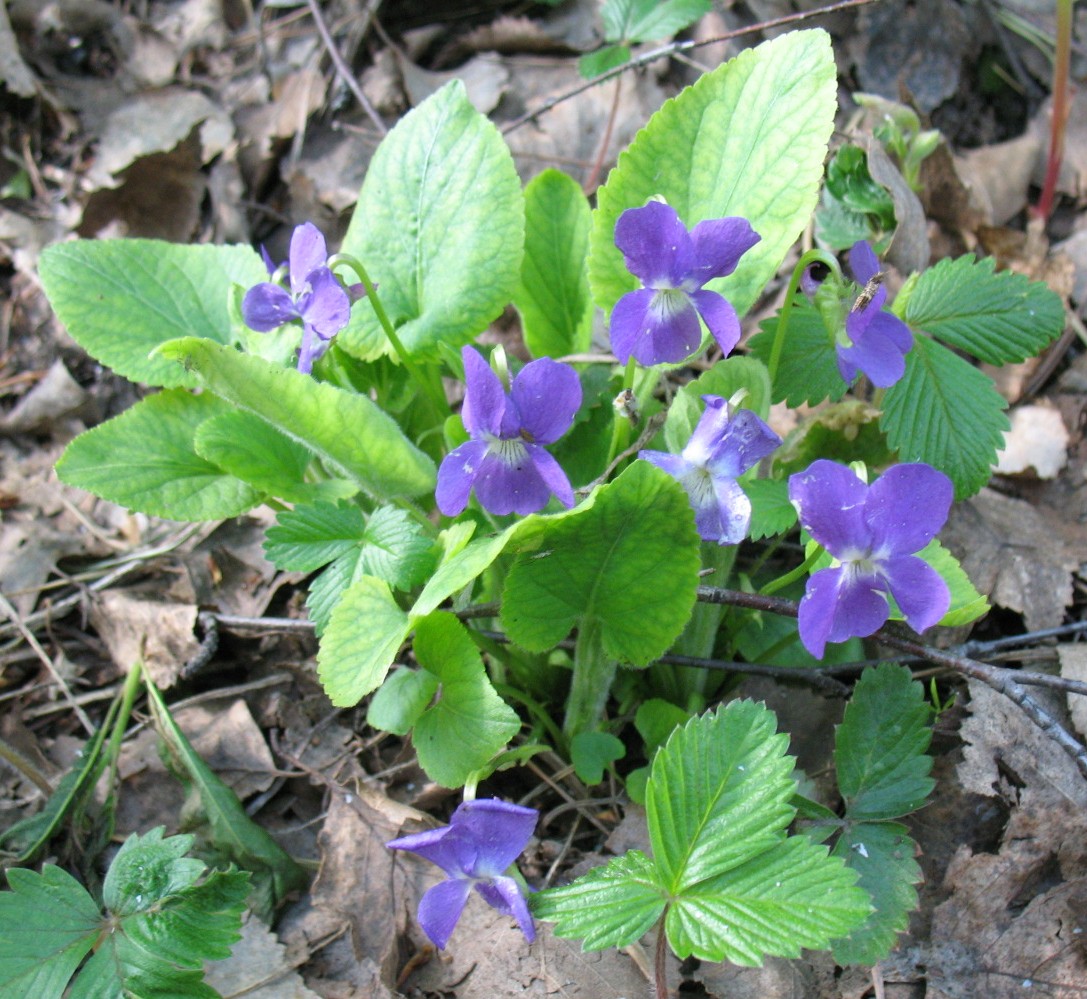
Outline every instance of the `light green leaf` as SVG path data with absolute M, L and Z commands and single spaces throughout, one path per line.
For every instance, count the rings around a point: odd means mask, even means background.
M 437 570 L 424 587 L 412 609 L 413 616 L 424 616 L 432 612 L 447 599 L 462 589 L 489 567 L 502 551 L 519 526 L 514 525 L 497 535 L 466 544 L 475 527 L 471 523 L 455 524 L 445 532 L 443 554 Z
M 586 266 L 591 215 L 588 201 L 580 186 L 569 175 L 549 168 L 533 178 L 525 188 L 525 253 L 522 263 L 520 285 L 513 297 L 513 303 L 520 314 L 525 343 L 533 357 L 558 357 L 587 350 L 591 340 L 592 306 Z
M 994 388 L 991 378 L 944 347 L 925 336 L 916 335 L 912 349 L 906 357 L 906 370 L 902 379 L 886 390 L 881 424 L 890 445 L 904 462 L 922 461 L 932 465 L 949 476 L 954 484 L 956 499 L 962 499 L 975 493 L 989 480 L 998 447 L 1003 447 L 1003 433 L 1011 427 L 1003 411 L 1007 404 Z
M 786 532 L 797 522 L 798 514 L 788 497 L 788 484 L 787 480 L 765 479 L 752 479 L 741 482 L 743 489 L 752 503 L 752 516 L 749 534 L 750 540 L 758 540 Z
M 146 688 L 158 731 L 179 771 L 185 773 L 198 795 L 210 829 L 210 839 L 221 856 L 253 874 L 253 895 L 250 906 L 269 922 L 273 911 L 289 893 L 303 887 L 307 880 L 304 871 L 278 844 L 265 829 L 249 817 L 234 791 L 219 778 L 196 752 L 174 719 L 154 684 L 147 681 Z
M 366 719 L 368 724 L 375 729 L 401 736 L 406 736 L 430 703 L 439 687 L 439 678 L 426 670 L 414 670 L 406 668 L 397 668 L 392 671 L 372 697 L 368 706 Z
M 275 429 L 262 419 L 250 413 L 234 410 L 205 421 L 197 430 L 194 443 L 197 454 L 236 477 L 248 483 L 260 492 L 288 502 L 302 502 L 323 496 L 327 499 L 346 498 L 357 492 L 357 486 L 344 480 L 332 480 L 320 483 L 305 483 L 304 476 L 312 460 L 311 452 Z
M 593 52 L 584 54 L 578 58 L 578 70 L 580 75 L 586 79 L 590 79 L 628 62 L 631 57 L 631 51 L 628 45 L 622 44 L 605 46 Z
M 79 436 L 69 445 L 56 467 L 61 480 L 115 503 L 154 516 L 185 521 L 224 519 L 239 515 L 259 503 L 262 495 L 254 488 L 197 454 L 193 442 L 203 422 L 231 411 L 223 401 L 209 394 L 196 396 L 178 388 L 147 397 L 122 414 Z
M 671 453 L 679 453 L 687 444 L 705 409 L 702 395 L 715 395 L 728 400 L 741 389 L 746 389 L 748 393 L 736 408 L 749 409 L 764 419 L 768 416 L 770 404 L 770 385 L 767 370 L 758 359 L 738 355 L 720 361 L 697 378 L 683 386 L 675 395 L 668 411 L 664 429 L 665 442 Z
M 984 615 L 989 609 L 988 599 L 979 593 L 956 557 L 934 538 L 926 547 L 916 554 L 934 568 L 948 585 L 951 599 L 948 611 L 938 623 L 942 627 L 952 627 L 970 623 Z
M 351 707 L 380 685 L 410 630 L 409 618 L 400 608 L 385 582 L 371 576 L 363 576 L 349 587 L 335 606 L 321 640 L 317 658 L 319 679 L 333 704 L 339 707 Z
M 867 894 L 856 885 L 856 875 L 836 857 L 829 857 L 827 849 L 795 835 L 733 869 L 685 890 L 668 910 L 665 925 L 668 941 L 677 957 L 761 967 L 767 956 L 798 957 L 802 947 L 822 949 L 831 941 L 861 924 L 872 910 Z
M 39 272 L 51 305 L 74 339 L 91 355 L 131 381 L 157 386 L 175 387 L 195 384 L 182 370 L 161 357 L 148 357 L 159 345 L 174 338 L 188 336 L 208 338 L 221 344 L 231 343 L 231 322 L 228 305 L 234 284 L 247 288 L 268 279 L 267 270 L 259 255 L 247 246 L 184 245 L 141 239 L 81 240 L 51 245 L 42 252 Z
M 806 299 L 798 296 L 790 315 L 785 341 L 772 391 L 772 401 L 784 401 L 793 408 L 806 404 L 814 405 L 826 399 L 837 401 L 844 395 L 848 388 L 837 367 L 836 354 L 822 316 Z M 768 365 L 777 331 L 779 315 L 760 323 L 760 331 L 748 341 L 751 354 Z
M 616 660 L 643 666 L 663 654 L 685 625 L 694 603 L 700 565 L 699 542 L 686 492 L 673 478 L 651 464 L 639 461 L 632 464 L 612 483 L 598 490 L 594 502 L 553 518 L 538 517 L 522 523 L 525 550 L 518 556 L 506 578 L 501 616 L 503 626 L 512 640 L 529 651 L 546 651 L 563 639 L 578 620 L 598 619 L 605 653 Z
M 554 934 L 560 937 L 581 937 L 584 951 L 627 946 L 641 938 L 658 920 L 666 905 L 666 892 L 658 882 L 654 862 L 639 851 L 630 851 L 605 865 L 593 869 L 569 885 L 529 895 L 529 906 L 537 918 L 556 923 Z
M 436 611 L 418 622 L 414 643 L 415 659 L 440 682 L 438 701 L 424 712 L 415 724 L 413 741 L 420 764 L 431 779 L 444 786 L 454 788 L 462 786 L 471 774 L 482 767 L 500 752 L 521 727 L 519 717 L 499 696 L 490 683 L 476 647 L 464 625 L 448 612 Z
M 693 24 L 711 9 L 712 5 L 708 0 L 607 0 L 601 9 L 601 16 L 605 31 L 605 39 L 610 42 L 625 40 L 637 42 L 651 41 L 669 38 Z
M 279 511 L 275 525 L 266 531 L 265 556 L 280 569 L 286 571 L 311 572 L 335 560 L 357 546 L 366 531 L 367 521 L 361 509 L 353 504 L 318 502 L 298 506 L 291 510 Z
M 596 302 L 608 311 L 622 295 L 638 286 L 614 244 L 614 225 L 623 210 L 643 205 L 651 196 L 662 195 L 690 228 L 704 219 L 745 216 L 763 239 L 743 256 L 734 275 L 710 282 L 708 287 L 725 295 L 742 316 L 753 304 L 808 221 L 815 206 L 836 107 L 836 69 L 828 35 L 820 30 L 790 32 L 747 51 L 701 78 L 659 109 L 622 155 L 599 194 L 591 237 L 590 282 Z
M 96 942 L 101 926 L 101 918 L 97 907 L 82 885 L 64 870 L 46 863 L 41 874 L 23 868 L 9 868 L 6 873 L 12 891 L 0 892 L 0 995 L 7 999 L 59 999 L 77 967 Z
M 467 343 L 500 314 L 518 287 L 524 241 L 524 206 L 520 184 L 509 149 L 493 124 L 470 104 L 461 80 L 452 81 L 406 115 L 383 140 L 371 160 L 341 251 L 360 259 L 378 286 L 378 293 L 407 351 L 415 357 L 440 360 L 439 343 L 454 348 Z M 362 359 L 371 359 L 389 350 L 373 312 L 359 306 L 348 328 L 337 337 L 340 347 Z
M 864 671 L 835 735 L 835 761 L 840 791 L 846 803 L 846 815 L 849 820 L 888 819 L 904 815 L 920 807 L 935 786 L 929 775 L 933 761 L 925 754 L 931 739 L 930 713 L 921 684 L 913 680 L 908 667 L 884 664 Z
M 834 961 L 842 965 L 874 965 L 888 955 L 898 934 L 908 929 L 909 913 L 918 907 L 918 896 L 914 885 L 922 881 L 922 872 L 915 858 L 918 848 L 903 826 L 896 823 L 862 823 L 845 828 L 832 852 L 859 874 L 859 885 L 872 899 L 874 910 L 865 923 L 848 936 L 833 942 Z
M 968 352 L 979 359 L 992 364 L 1020 362 L 1038 353 L 1062 332 L 1064 325 L 1064 310 L 1059 296 L 1043 283 L 1010 271 L 995 272 L 995 262 L 989 257 L 976 262 L 970 254 L 953 260 L 947 258 L 920 274 L 907 298 L 902 317 L 916 330 L 922 330 L 951 346 Z
M 396 422 L 365 396 L 315 381 L 309 376 L 207 341 L 188 338 L 168 342 L 158 352 L 195 373 L 201 383 L 217 395 L 245 411 L 261 417 L 285 435 L 309 448 L 331 467 L 359 484 L 365 491 L 379 498 L 413 497 L 434 489 L 436 473 L 432 460 L 406 439 Z
M 625 755 L 626 749 L 622 741 L 610 733 L 595 731 L 586 731 L 576 734 L 571 742 L 571 759 L 577 776 L 584 783 L 591 786 L 601 782 L 606 768 Z
M 796 788 L 791 775 L 795 760 L 785 755 L 789 737 L 776 732 L 776 717 L 763 705 L 748 701 L 735 701 L 695 720 L 675 732 L 655 757 L 651 770 L 646 806 L 650 838 L 662 883 L 673 896 L 697 883 L 758 856 L 784 838 L 786 827 L 795 813 L 789 802 Z

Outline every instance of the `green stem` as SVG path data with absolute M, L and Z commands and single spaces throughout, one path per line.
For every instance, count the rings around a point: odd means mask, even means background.
M 631 425 L 628 419 L 616 410 L 614 413 L 611 442 L 605 467 L 609 466 L 624 449 L 629 439 Z M 636 360 L 631 356 L 626 366 L 621 392 L 626 391 L 633 391 Z
M 814 564 L 824 554 L 824 547 L 816 546 L 804 562 L 789 572 L 768 583 L 759 590 L 760 595 L 767 596 L 773 594 L 806 575 Z
M 566 708 L 563 730 L 568 739 L 582 732 L 594 730 L 601 720 L 616 670 L 616 662 L 606 655 L 603 648 L 601 623 L 598 619 L 587 617 L 582 619 L 575 646 L 573 673 Z
M 811 264 L 819 262 L 824 264 L 841 279 L 841 270 L 835 257 L 825 251 L 818 249 L 812 249 L 801 256 L 794 268 L 786 294 L 770 356 L 768 367 L 770 382 L 774 384 L 784 347 L 789 320 L 799 286 L 804 273 Z
M 347 254 L 338 254 L 329 259 L 329 267 L 334 269 L 340 263 L 350 268 L 359 278 L 366 290 L 367 297 L 384 332 L 398 359 L 408 372 L 413 381 L 424 391 L 439 413 L 448 413 L 448 403 L 439 386 L 431 379 L 425 376 L 421 369 L 412 360 L 398 336 L 377 294 L 376 286 L 359 260 Z
M 130 668 L 122 690 L 119 710 L 113 723 L 109 741 L 105 749 L 105 759 L 109 761 L 111 772 L 110 786 L 115 788 L 117 779 L 117 769 L 121 747 L 136 699 L 142 687 L 143 663 L 137 659 Z
M 1056 0 L 1057 25 L 1053 75 L 1051 132 L 1044 185 L 1037 205 L 1033 211 L 1033 215 L 1047 221 L 1052 211 L 1063 153 L 1065 133 L 1069 110 L 1069 86 L 1071 42 L 1073 27 L 1073 0 Z

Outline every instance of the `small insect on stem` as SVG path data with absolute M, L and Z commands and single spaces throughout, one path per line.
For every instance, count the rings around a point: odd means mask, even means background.
M 885 277 L 885 272 L 877 271 L 867 282 L 863 289 L 851 308 L 851 313 L 855 313 L 863 310 L 869 306 L 877 291 L 881 285 Z

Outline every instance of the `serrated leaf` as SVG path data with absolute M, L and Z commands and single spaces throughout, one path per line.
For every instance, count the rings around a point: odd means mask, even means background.
M 918 896 L 914 886 L 922 880 L 922 872 L 915 859 L 917 847 L 903 826 L 895 823 L 863 823 L 844 829 L 832 852 L 860 875 L 858 885 L 871 896 L 874 910 L 863 925 L 844 938 L 833 942 L 834 961 L 842 965 L 874 965 L 888 955 L 898 934 L 908 929 L 909 913 L 918 907 Z
M 904 815 L 920 807 L 935 785 L 929 774 L 933 761 L 925 753 L 931 740 L 930 713 L 921 684 L 913 680 L 908 667 L 883 664 L 877 668 L 864 670 L 835 735 L 835 761 L 839 788 L 846 803 L 846 817 L 851 820 L 890 819 Z
M 625 151 L 599 193 L 591 237 L 590 282 L 596 302 L 608 311 L 623 294 L 638 287 L 614 244 L 614 225 L 623 210 L 643 205 L 651 196 L 662 195 L 689 227 L 707 218 L 745 216 L 762 238 L 742 259 L 734 275 L 710 282 L 708 287 L 725 295 L 742 316 L 757 298 L 810 218 L 816 202 L 836 106 L 836 71 L 828 34 L 817 30 L 790 32 L 738 55 L 665 103 Z
M 763 705 L 748 701 L 734 701 L 692 721 L 674 733 L 653 760 L 646 803 L 648 830 L 661 882 L 673 896 L 699 882 L 754 858 L 784 838 L 786 827 L 795 813 L 788 803 L 795 790 L 792 758 L 785 755 L 789 737 L 776 732 L 776 717 Z
M 554 169 L 547 169 L 533 178 L 525 188 L 525 252 L 521 267 L 520 285 L 513 297 L 513 303 L 520 315 L 525 343 L 533 357 L 557 357 L 588 350 L 591 338 L 592 306 L 586 266 L 591 215 L 588 201 L 580 186 L 566 174 Z
M 77 437 L 66 449 L 56 467 L 61 480 L 125 507 L 155 516 L 184 521 L 225 519 L 244 513 L 262 500 L 260 492 L 196 453 L 194 439 L 203 422 L 230 412 L 230 406 L 211 394 L 195 396 L 183 389 L 171 389 L 146 398 L 122 414 Z
M 358 544 L 366 530 L 367 522 L 364 514 L 357 506 L 347 503 L 333 504 L 326 502 L 315 502 L 277 513 L 276 524 L 267 530 L 264 551 L 267 558 L 283 571 L 312 572 L 345 554 Z
M 455 79 L 406 115 L 382 141 L 370 163 L 341 250 L 360 259 L 378 286 L 380 298 L 409 355 L 440 360 L 439 343 L 454 348 L 468 343 L 502 312 L 518 287 L 524 238 L 524 207 L 520 183 L 509 149 L 494 125 L 470 104 L 462 82 Z M 338 336 L 339 345 L 359 358 L 370 359 L 388 351 L 384 336 L 371 309 L 356 308 L 350 326 Z
M 785 402 L 791 407 L 816 404 L 826 399 L 837 402 L 848 389 L 837 367 L 836 355 L 821 315 L 805 298 L 798 296 L 790 315 L 785 342 L 772 388 L 773 402 Z M 779 316 L 760 322 L 760 332 L 753 336 L 748 343 L 750 353 L 768 365 L 777 333 Z
M 359 490 L 357 486 L 344 480 L 333 480 L 317 483 L 303 481 L 306 471 L 313 459 L 312 453 L 302 445 L 276 430 L 265 421 L 251 413 L 234 410 L 205 421 L 197 430 L 194 443 L 197 454 L 237 478 L 248 483 L 261 493 L 294 503 L 316 500 L 322 496 L 328 500 L 351 497 Z
M 11 868 L 6 871 L 11 891 L 0 892 L 0 995 L 7 999 L 59 999 L 77 967 L 96 942 L 102 920 L 97 906 L 79 882 L 61 868 L 46 863 L 41 874 L 21 868 Z
M 406 736 L 430 703 L 439 687 L 438 677 L 424 669 L 397 668 L 392 671 L 371 698 L 366 715 L 367 724 L 376 729 L 402 736 Z
M 350 586 L 335 605 L 321 640 L 317 658 L 319 679 L 333 704 L 340 707 L 352 706 L 380 685 L 410 630 L 409 617 L 399 608 L 386 582 L 371 576 L 363 576 Z
M 448 612 L 436 611 L 418 622 L 413 646 L 417 662 L 440 682 L 438 699 L 415 723 L 413 741 L 420 764 L 431 779 L 446 787 L 457 788 L 501 751 L 520 728 L 520 721 L 515 712 L 496 693 L 484 669 L 479 652 L 463 624 Z
M 267 279 L 267 271 L 259 255 L 247 246 L 184 245 L 143 239 L 81 240 L 51 245 L 42 252 L 39 272 L 50 303 L 69 333 L 89 354 L 130 380 L 154 386 L 177 387 L 196 383 L 181 369 L 162 358 L 149 356 L 161 343 L 183 336 L 205 337 L 224 345 L 230 342 L 231 324 L 228 303 L 234 284 L 246 288 Z
M 164 827 L 158 827 L 143 835 L 132 834 L 122 845 L 110 866 L 102 885 L 103 903 L 112 914 L 123 917 L 149 910 L 166 898 L 181 893 L 194 885 L 208 867 L 201 860 L 186 856 L 195 841 L 192 835 L 164 837 Z
M 455 525 L 443 533 L 443 551 L 438 567 L 419 595 L 412 609 L 412 615 L 424 616 L 436 609 L 447 599 L 465 587 L 490 566 L 503 550 L 518 528 L 516 524 L 497 535 L 467 543 L 474 529 L 474 525 L 465 523 Z
M 276 842 L 267 831 L 249 817 L 234 791 L 219 778 L 195 751 L 185 735 L 175 722 L 160 693 L 152 682 L 145 685 L 157 728 L 179 770 L 185 773 L 198 796 L 209 826 L 211 842 L 221 855 L 253 875 L 254 891 L 251 907 L 269 922 L 273 909 L 291 892 L 304 886 L 307 880 L 304 871 Z
M 626 749 L 622 741 L 610 733 L 595 731 L 584 731 L 575 735 L 571 741 L 570 754 L 576 775 L 584 783 L 591 786 L 601 782 L 606 768 L 625 755 Z
M 366 396 L 314 381 L 310 376 L 207 341 L 190 338 L 171 341 L 158 349 L 161 355 L 176 361 L 195 374 L 206 388 L 241 409 L 262 418 L 291 439 L 301 443 L 338 472 L 357 483 L 365 491 L 379 498 L 413 497 L 433 490 L 437 473 L 431 459 L 407 440 L 396 423 Z
M 757 540 L 787 532 L 797 521 L 797 512 L 788 497 L 788 482 L 784 480 L 762 479 L 744 480 L 741 485 L 752 504 L 752 515 L 749 533 L 750 540 Z
M 995 263 L 990 257 L 977 261 L 968 255 L 952 260 L 947 258 L 920 274 L 906 302 L 903 317 L 909 325 L 991 364 L 1020 362 L 1038 353 L 1062 332 L 1064 324 L 1064 310 L 1059 296 L 1041 281 L 1031 281 L 1023 275 L 1008 271 L 995 272 Z
M 624 947 L 638 940 L 658 920 L 666 905 L 666 892 L 657 880 L 655 866 L 652 860 L 639 851 L 629 851 L 604 865 L 593 869 L 569 885 L 546 890 L 529 896 L 530 907 L 537 918 L 556 923 L 554 934 L 560 937 L 583 937 L 582 946 L 587 952 L 610 947 Z
M 956 499 L 963 499 L 978 491 L 989 479 L 998 448 L 1003 446 L 1003 434 L 1011 427 L 1003 411 L 1007 404 L 996 391 L 990 378 L 943 346 L 924 336 L 918 334 L 907 357 L 904 377 L 885 391 L 883 416 L 880 422 L 890 446 L 896 450 L 902 462 L 924 461 L 947 474 L 954 484 Z
M 813 844 L 805 836 L 793 836 L 729 871 L 685 890 L 673 903 L 666 916 L 665 927 L 670 946 L 677 956 L 756 967 L 763 964 L 767 956 L 798 957 L 802 947 L 823 948 L 832 940 L 862 923 L 872 908 L 866 893 L 856 885 L 856 874 L 837 858 L 828 856 L 827 848 Z
M 926 547 L 916 554 L 934 568 L 948 585 L 951 600 L 948 611 L 938 623 L 942 627 L 953 627 L 969 623 L 984 615 L 989 609 L 988 600 L 979 593 L 956 557 L 937 540 L 933 539 Z
M 519 554 L 506 578 L 501 613 L 502 626 L 513 641 L 529 651 L 547 651 L 564 638 L 579 619 L 599 621 L 605 654 L 616 660 L 643 666 L 663 654 L 685 625 L 694 603 L 700 565 L 699 542 L 686 492 L 680 484 L 656 467 L 641 461 L 633 463 L 612 483 L 596 491 L 595 502 L 553 518 L 540 517 L 521 523 L 525 538 L 532 534 L 532 551 Z M 661 585 L 660 572 L 667 572 L 667 585 Z

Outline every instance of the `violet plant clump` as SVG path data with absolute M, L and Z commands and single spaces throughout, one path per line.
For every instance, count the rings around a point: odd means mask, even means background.
M 589 947 L 625 946 L 664 918 L 663 940 L 679 955 L 752 964 L 808 946 L 876 964 L 909 920 L 913 851 L 879 825 L 920 806 L 929 788 L 922 780 L 876 815 L 857 805 L 881 778 L 858 762 L 898 713 L 908 713 L 915 738 L 886 750 L 905 770 L 921 771 L 926 708 L 908 672 L 877 676 L 838 753 L 842 797 L 873 830 L 861 854 L 787 834 L 796 809 L 795 763 L 770 711 L 743 699 L 714 707 L 708 669 L 688 685 L 661 681 L 673 655 L 734 670 L 737 661 L 811 666 L 860 649 L 833 644 L 874 634 L 896 609 L 914 629 L 975 620 L 987 607 L 954 557 L 935 541 L 951 504 L 984 486 L 1007 425 L 1003 402 L 975 360 L 999 366 L 1037 354 L 1063 329 L 1063 305 L 1046 287 L 967 256 L 908 274 L 892 303 L 873 250 L 861 242 L 849 253 L 853 282 L 824 247 L 800 256 L 782 310 L 742 343 L 741 316 L 776 293 L 778 271 L 813 217 L 837 110 L 836 62 L 826 33 L 788 32 L 722 65 L 663 105 L 623 153 L 591 206 L 576 179 L 550 170 L 523 186 L 506 140 L 453 81 L 408 113 L 376 148 L 338 256 L 310 223 L 294 229 L 285 278 L 250 246 L 183 246 L 123 240 L 79 240 L 43 252 L 41 280 L 59 317 L 89 354 L 128 378 L 162 390 L 71 442 L 57 468 L 61 479 L 129 509 L 172 520 L 215 521 L 273 508 L 264 554 L 283 572 L 313 575 L 306 607 L 318 638 L 317 679 L 338 709 L 364 702 L 371 726 L 412 740 L 427 777 L 466 794 L 448 827 L 391 841 L 438 864 L 448 877 L 420 905 L 421 927 L 442 948 L 473 889 L 533 937 L 531 909 Z M 570 886 L 526 896 L 507 871 L 534 832 L 536 811 L 475 796 L 477 787 L 549 749 L 588 783 L 644 784 L 654 857 L 632 850 Z M 480 353 L 481 335 L 515 305 L 527 358 L 507 385 Z M 297 366 L 237 348 L 244 324 L 261 332 L 294 322 L 303 328 Z M 783 591 L 812 571 L 796 624 L 737 599 Z M 802 562 L 790 546 L 798 514 L 814 551 Z M 369 293 L 362 302 L 338 280 L 341 266 L 353 269 Z M 871 487 L 835 457 L 883 472 Z M 816 288 L 806 268 L 821 259 L 832 275 Z M 461 358 L 465 401 L 451 406 Z M 714 345 L 702 358 L 703 325 Z
M 460 803 L 447 826 L 395 839 L 385 844 L 392 849 L 413 852 L 437 865 L 447 874 L 446 879 L 426 892 L 420 902 L 417 915 L 420 926 L 437 948 L 444 950 L 473 888 L 491 907 L 514 918 L 529 944 L 535 940 L 535 928 L 520 882 L 505 873 L 525 848 L 534 831 L 540 814 L 536 810 L 495 799 L 474 799 Z

